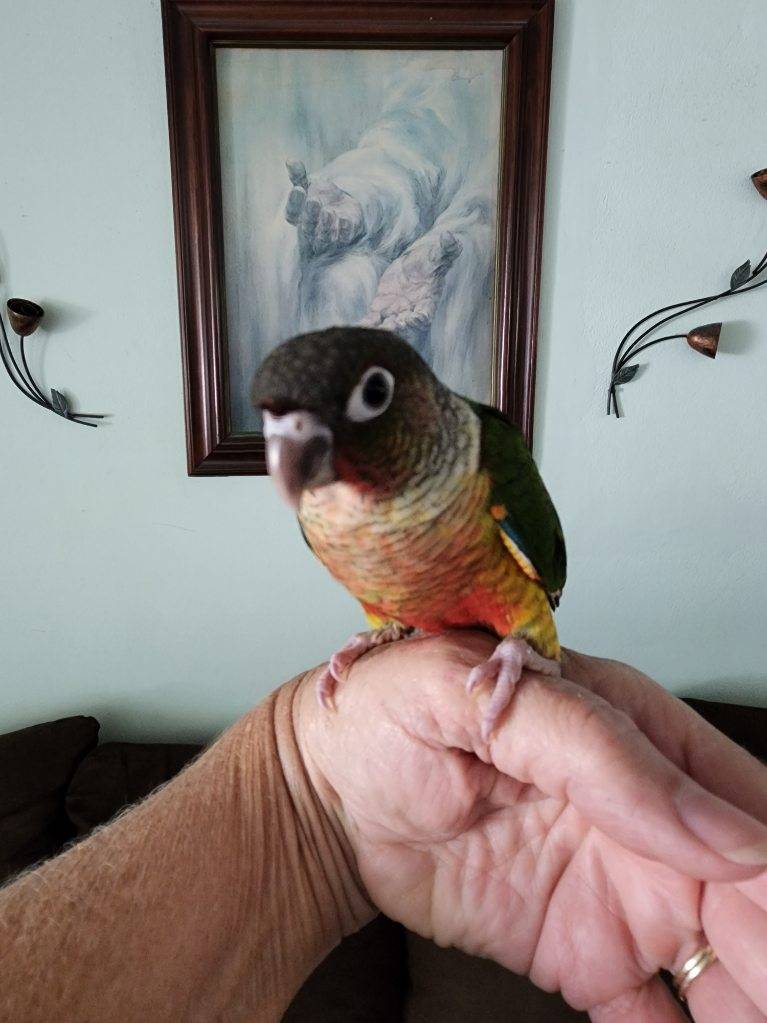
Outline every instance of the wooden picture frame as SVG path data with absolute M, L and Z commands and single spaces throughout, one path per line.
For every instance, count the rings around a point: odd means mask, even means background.
M 496 403 L 516 421 L 530 441 L 532 432 L 535 364 L 554 0 L 514 0 L 493 3 L 469 0 L 391 0 L 361 3 L 348 0 L 162 0 L 185 397 L 188 468 L 189 475 L 244 475 L 265 473 L 264 441 L 260 434 L 235 432 L 230 417 L 223 250 L 222 194 L 214 65 L 216 47 L 412 48 L 499 49 L 503 56 L 503 107 L 498 200 L 495 309 Z

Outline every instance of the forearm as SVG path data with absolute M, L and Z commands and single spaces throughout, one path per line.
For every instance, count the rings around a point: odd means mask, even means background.
M 116 1015 L 125 1020 L 276 1020 L 304 978 L 341 937 L 364 920 L 366 909 L 342 833 L 323 811 L 306 776 L 295 742 L 293 707 L 299 681 L 288 684 L 247 715 L 181 775 L 149 799 L 68 852 L 16 881 L 0 894 L 0 1017 L 30 1021 L 65 1018 L 71 1023 Z

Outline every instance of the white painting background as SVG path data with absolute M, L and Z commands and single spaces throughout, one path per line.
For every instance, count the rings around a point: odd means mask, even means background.
M 503 55 L 495 50 L 412 51 L 402 50 L 221 49 L 216 54 L 223 202 L 227 329 L 229 351 L 232 424 L 235 430 L 257 430 L 260 422 L 249 401 L 250 380 L 264 355 L 280 341 L 298 332 L 339 323 L 362 323 L 394 329 L 414 344 L 448 386 L 479 400 L 490 401 L 492 392 L 493 300 Z

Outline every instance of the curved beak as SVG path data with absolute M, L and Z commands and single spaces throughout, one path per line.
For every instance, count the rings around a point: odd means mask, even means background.
M 303 491 L 335 482 L 336 477 L 333 462 L 333 435 L 329 428 L 322 423 L 316 415 L 304 410 L 292 411 L 279 416 L 264 409 L 263 414 L 267 467 L 281 497 L 296 510 Z

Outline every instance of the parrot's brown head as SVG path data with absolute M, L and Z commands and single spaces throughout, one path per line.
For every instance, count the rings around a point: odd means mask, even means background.
M 443 414 L 451 396 L 417 352 L 398 336 L 387 331 L 357 327 L 336 327 L 301 335 L 283 343 L 269 354 L 255 376 L 252 393 L 254 405 L 263 411 L 268 469 L 283 497 L 297 508 L 302 492 L 342 480 L 363 488 L 389 494 L 402 491 L 436 444 L 446 442 Z

